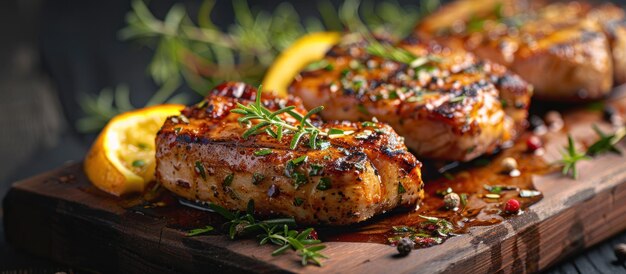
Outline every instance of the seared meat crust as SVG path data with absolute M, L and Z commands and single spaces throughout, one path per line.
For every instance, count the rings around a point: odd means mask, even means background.
M 262 215 L 293 216 L 299 224 L 320 224 L 343 225 L 363 221 L 377 214 L 400 206 L 415 208 L 423 196 L 423 188 L 420 171 L 421 165 L 403 144 L 403 138 L 399 136 L 387 125 L 379 123 L 321 122 L 318 117 L 312 117 L 312 123 L 325 131 L 331 128 L 354 132 L 335 138 L 324 137 L 328 147 L 324 149 L 312 149 L 307 145 L 309 140 L 302 140 L 295 150 L 288 149 L 292 135 L 287 134 L 280 141 L 266 134 L 253 135 L 245 139 L 241 136 L 247 128 L 236 122 L 241 115 L 229 112 L 239 103 L 247 104 L 255 99 L 256 90 L 242 83 L 226 83 L 216 88 L 198 105 L 188 107 L 178 116 L 168 118 L 157 136 L 157 160 L 156 177 L 163 186 L 180 196 L 193 201 L 209 202 L 234 210 L 245 210 L 249 200 L 254 200 L 256 213 Z M 299 100 L 291 97 L 285 99 L 263 94 L 262 102 L 268 109 L 273 110 L 292 105 L 298 106 L 295 110 L 301 114 L 307 113 Z M 263 149 L 270 149 L 271 153 L 263 155 L 258 154 Z M 288 120 L 290 116 L 282 115 L 283 119 Z
M 328 52 L 323 62 L 327 63 L 326 67 L 310 71 L 303 71 L 290 86 L 289 92 L 302 99 L 306 107 L 324 105 L 325 109 L 319 114 L 326 119 L 360 121 L 375 118 L 392 126 L 406 141 L 407 146 L 420 157 L 466 161 L 491 151 L 516 137 L 526 125 L 527 109 L 529 105 L 532 88 L 517 76 L 508 72 L 503 66 L 478 60 L 473 55 L 461 50 L 452 51 L 435 44 L 427 44 L 410 37 L 397 46 L 417 56 L 430 56 L 438 61 L 416 68 L 404 63 L 392 61 L 370 54 L 366 50 L 368 43 L 364 41 L 336 45 Z
M 588 4 L 578 2 L 560 3 L 544 5 L 542 1 L 527 1 L 497 0 L 483 1 L 459 0 L 445 6 L 422 21 L 417 27 L 415 33 L 423 39 L 433 39 L 448 46 L 465 48 L 480 57 L 505 65 L 533 85 L 537 96 L 544 99 L 573 101 L 602 98 L 610 91 L 614 82 L 623 83 L 626 79 L 626 72 L 621 68 L 626 67 L 623 46 L 626 42 L 623 10 L 609 3 L 596 8 Z M 456 14 L 456 18 L 449 15 Z

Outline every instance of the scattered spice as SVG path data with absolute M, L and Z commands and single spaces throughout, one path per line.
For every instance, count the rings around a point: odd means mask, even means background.
M 531 135 L 527 140 L 526 138 L 526 146 L 528 151 L 533 152 L 543 147 L 543 143 L 542 141 L 539 137 L 535 135 Z
M 501 196 L 498 194 L 493 193 L 490 193 L 486 194 L 483 196 L 489 199 L 499 199 Z
M 625 243 L 621 243 L 614 246 L 614 252 L 618 262 L 621 263 L 625 262 L 626 260 L 626 245 Z
M 510 173 L 518 168 L 518 164 L 516 160 L 514 158 L 510 157 L 506 157 L 501 161 L 502 171 L 505 173 Z
M 519 196 L 523 198 L 528 198 L 537 196 L 541 195 L 541 193 L 540 191 L 532 190 L 522 190 L 519 192 Z
M 557 111 L 549 111 L 545 116 L 545 120 L 548 124 L 548 128 L 552 131 L 558 131 L 563 128 L 564 124 L 563 118 L 562 118 L 561 114 Z
M 455 193 L 448 193 L 444 198 L 444 207 L 449 210 L 453 210 L 456 208 L 458 208 L 461 201 L 461 199 L 459 195 Z
M 520 208 L 520 203 L 518 200 L 514 199 L 510 199 L 506 202 L 505 207 L 505 212 L 508 214 L 516 214 L 519 212 Z
M 398 241 L 397 248 L 398 251 L 401 256 L 405 256 L 409 254 L 412 250 L 414 248 L 415 244 L 412 240 L 406 237 L 401 239 Z
M 547 131 L 548 129 L 543 119 L 540 117 L 536 115 L 532 115 L 529 120 L 530 120 L 531 129 L 533 130 L 534 134 L 539 135 L 539 136 L 543 135 L 548 132 Z
M 267 192 L 268 197 L 273 198 L 279 195 L 280 193 L 280 189 L 274 184 L 272 184 L 269 188 Z

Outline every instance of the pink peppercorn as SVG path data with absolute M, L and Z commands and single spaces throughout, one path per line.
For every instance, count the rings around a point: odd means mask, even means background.
M 534 135 L 531 135 L 526 141 L 526 145 L 528 150 L 532 152 L 542 148 L 543 144 L 540 138 Z
M 514 199 L 510 199 L 506 202 L 505 207 L 505 212 L 509 214 L 515 214 L 519 212 L 520 208 L 520 203 L 518 200 Z

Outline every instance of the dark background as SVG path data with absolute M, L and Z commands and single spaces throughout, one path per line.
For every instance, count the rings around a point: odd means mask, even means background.
M 4 196 L 12 182 L 58 167 L 68 162 L 81 161 L 95 135 L 79 134 L 74 127 L 76 120 L 83 115 L 78 103 L 79 94 L 97 94 L 101 89 L 123 83 L 127 84 L 132 92 L 130 101 L 137 106 L 143 105 L 157 88 L 146 72 L 146 67 L 153 54 L 152 50 L 130 42 L 118 41 L 117 32 L 125 26 L 125 15 L 130 9 L 130 1 L 28 0 L 0 1 L 0 198 Z M 595 272 L 599 271 L 626 272 L 625 267 L 613 263 L 612 244 L 626 240 L 625 233 L 551 270 L 557 272 Z M 0 235 L 0 271 L 24 269 L 51 271 L 59 270 L 66 271 L 67 267 L 56 265 L 39 258 L 34 258 L 14 250 L 4 242 Z M 233 22 L 231 1 L 218 1 L 211 18 L 220 26 L 225 26 Z M 292 1 L 301 17 L 318 15 L 315 1 Z M 149 7 L 161 19 L 175 1 L 152 1 Z M 248 0 L 250 6 L 270 10 L 282 1 L 262 1 Z M 190 14 L 194 15 L 200 1 L 177 1 L 185 4 Z M 192 97 L 196 94 L 182 87 L 178 92 L 189 93 Z M 401 1 L 406 3 L 419 2 L 414 1 Z

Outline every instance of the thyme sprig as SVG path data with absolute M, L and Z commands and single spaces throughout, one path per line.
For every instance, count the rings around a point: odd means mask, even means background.
M 220 206 L 213 204 L 209 204 L 209 208 L 228 220 L 223 226 L 231 239 L 248 235 L 255 235 L 261 246 L 269 243 L 279 246 L 281 246 L 272 252 L 272 256 L 276 256 L 282 254 L 290 249 L 294 250 L 302 259 L 301 263 L 304 265 L 311 263 L 321 266 L 320 258 L 328 258 L 319 251 L 325 249 L 325 245 L 317 245 L 322 242 L 315 236 L 316 234 L 313 228 L 308 228 L 299 232 L 289 228 L 297 226 L 293 218 L 284 218 L 272 219 L 260 221 L 254 218 L 254 200 L 249 200 L 245 214 L 238 212 L 232 212 Z M 191 230 L 195 232 L 200 230 Z
M 566 147 L 566 151 L 562 152 L 563 158 L 559 162 L 563 164 L 562 173 L 564 175 L 570 174 L 576 180 L 578 176 L 578 171 L 576 165 L 579 161 L 584 160 L 588 160 L 591 158 L 584 153 L 582 153 L 577 151 L 572 137 L 569 133 L 568 136 L 568 146 Z
M 320 129 L 311 123 L 310 118 L 315 114 L 323 110 L 324 106 L 319 106 L 309 111 L 304 116 L 294 111 L 296 106 L 289 106 L 273 111 L 266 108 L 261 101 L 261 87 L 258 88 L 256 96 L 255 102 L 245 105 L 237 102 L 237 108 L 231 110 L 232 113 L 236 113 L 243 116 L 238 118 L 238 122 L 243 125 L 251 125 L 251 121 L 257 121 L 259 122 L 252 126 L 243 133 L 242 137 L 245 138 L 262 133 L 266 133 L 280 141 L 285 134 L 293 134 L 290 144 L 290 149 L 295 149 L 300 141 L 304 137 L 308 137 L 309 145 L 312 149 L 323 147 L 317 137 L 328 136 L 334 133 L 341 132 L 341 134 L 347 134 L 343 130 L 331 129 L 328 133 Z M 299 122 L 295 125 L 284 120 L 280 116 L 280 114 L 287 114 Z

